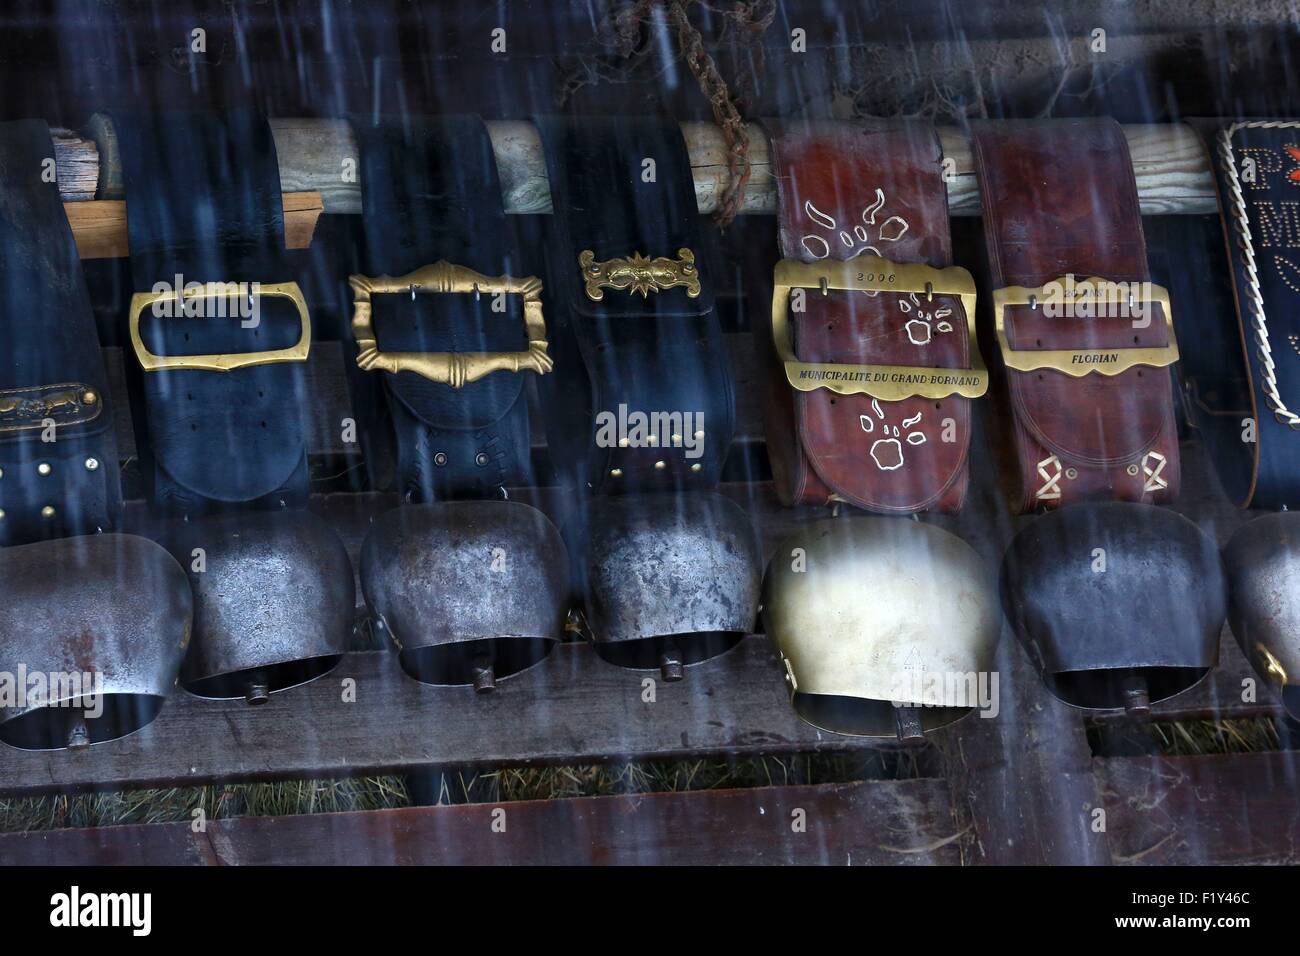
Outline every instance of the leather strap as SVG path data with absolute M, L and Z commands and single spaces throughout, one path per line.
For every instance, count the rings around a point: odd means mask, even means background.
M 54 150 L 44 121 L 0 122 L 0 515 L 0 546 L 23 544 L 47 538 L 113 530 L 121 509 L 118 460 L 104 364 L 77 251 L 54 177 Z
M 1300 505 L 1300 121 L 1245 120 L 1227 124 L 1214 120 L 1194 123 L 1203 138 L 1214 169 L 1235 304 L 1220 312 L 1198 298 L 1196 335 L 1186 336 L 1182 373 L 1184 403 L 1189 419 L 1205 440 L 1226 492 L 1239 506 L 1290 510 Z M 1184 270 L 1193 278 L 1203 274 L 1189 264 Z M 1217 255 L 1208 267 L 1218 268 Z
M 734 430 L 734 391 L 726 347 L 714 308 L 712 282 L 696 257 L 701 251 L 699 216 L 688 157 L 678 124 L 661 118 L 542 118 L 537 120 L 547 162 L 556 233 L 548 280 L 562 304 L 551 323 L 556 372 L 541 383 L 548 441 L 560 477 L 602 493 L 713 487 L 718 482 Z M 579 263 L 583 251 L 591 254 L 585 266 Z
M 265 117 L 253 111 L 235 110 L 218 113 L 117 114 L 113 117 L 121 153 L 134 284 L 137 293 L 164 291 L 195 282 L 284 284 L 294 278 L 285 261 L 281 187 L 274 144 Z M 144 407 L 144 421 L 137 419 L 137 438 L 155 501 L 169 511 L 193 513 L 230 506 L 279 507 L 305 504 L 308 474 L 303 415 L 307 405 L 304 362 L 288 361 L 217 371 L 185 367 L 143 372 L 139 362 L 129 362 L 137 406 Z M 258 353 L 293 348 L 310 325 L 289 300 L 262 295 L 244 303 L 205 300 L 202 317 L 169 315 L 165 309 L 146 308 L 139 318 L 140 339 L 151 354 L 174 357 Z
M 973 126 L 972 143 L 981 196 L 993 286 L 1040 287 L 1072 274 L 1079 282 L 1096 276 L 1135 290 L 1150 279 L 1136 188 L 1126 141 L 1119 125 L 1110 119 L 981 122 Z M 1140 364 L 1113 375 L 1093 369 L 1078 377 L 1055 368 L 1005 369 L 1011 404 L 1020 488 L 1018 506 L 1020 512 L 1094 498 L 1163 503 L 1176 496 L 1179 484 L 1179 456 L 1169 368 Z M 1123 358 L 1127 349 L 1167 349 L 1172 340 L 1163 306 L 1144 301 L 1139 309 L 1100 318 L 1081 313 L 1058 314 L 1038 301 L 1003 308 L 1007 344 L 1023 357 L 1050 350 L 1077 350 L 1079 367 L 1100 369 Z
M 971 420 L 970 400 L 959 395 L 884 400 L 867 394 L 839 394 L 827 388 L 794 390 L 769 344 L 765 401 L 767 444 L 778 492 L 786 504 L 824 503 L 836 498 L 879 513 L 908 513 L 931 509 L 950 512 L 960 509 L 966 493 Z M 946 190 L 941 173 L 942 155 L 935 130 L 927 124 L 876 124 L 861 130 L 834 124 L 768 124 L 778 193 L 779 244 L 782 257 L 807 262 L 853 259 L 865 253 L 895 262 L 947 267 L 952 260 Z M 789 314 L 795 355 L 800 361 L 852 365 L 970 368 L 972 347 L 964 305 L 957 296 L 880 292 L 805 290 L 798 309 L 793 302 Z M 755 314 L 754 328 L 770 339 L 771 317 Z
M 477 115 L 435 118 L 353 119 L 361 153 L 364 235 L 362 268 L 367 276 L 403 276 L 441 260 L 492 277 L 521 271 L 507 225 L 495 157 L 485 125 Z M 414 371 L 365 371 L 357 365 L 358 345 L 355 326 L 348 369 L 358 410 L 374 487 L 396 486 L 409 500 L 422 502 L 455 497 L 501 497 L 503 487 L 532 484 L 526 377 L 503 369 L 459 387 L 433 381 Z M 371 295 L 371 323 L 381 353 L 523 353 L 530 348 L 519 297 L 481 289 L 477 294 L 410 291 L 408 283 L 400 292 Z M 390 479 L 375 468 L 386 456 L 379 442 L 390 433 L 396 444 L 395 474 Z

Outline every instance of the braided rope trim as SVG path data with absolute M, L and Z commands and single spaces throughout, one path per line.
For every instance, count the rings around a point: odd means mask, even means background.
M 1277 420 L 1294 430 L 1300 430 L 1300 416 L 1290 410 L 1282 400 L 1279 393 L 1276 366 L 1274 361 L 1246 205 L 1238 176 L 1231 140 L 1234 133 L 1243 128 L 1273 129 L 1282 128 L 1300 128 L 1300 121 L 1247 121 L 1235 123 L 1218 133 L 1217 153 L 1227 175 L 1233 221 L 1248 282 L 1248 294 L 1246 301 L 1256 354 L 1264 373 L 1263 388 L 1267 404 Z

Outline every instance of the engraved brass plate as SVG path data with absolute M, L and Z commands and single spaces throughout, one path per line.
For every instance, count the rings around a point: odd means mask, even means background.
M 102 408 L 102 402 L 93 388 L 82 383 L 63 383 L 43 386 L 0 390 L 0 434 L 43 428 L 48 420 L 59 426 L 82 424 L 98 417 Z
M 466 267 L 441 261 L 398 277 L 353 275 L 348 278 L 354 294 L 352 328 L 360 350 L 357 359 L 358 366 L 366 371 L 412 372 L 434 382 L 458 388 L 496 371 L 521 372 L 529 369 L 541 375 L 551 370 L 553 362 L 549 355 L 541 300 L 542 282 L 533 276 L 519 279 L 508 276 L 488 277 Z M 381 352 L 372 323 L 371 295 L 418 292 L 440 294 L 500 293 L 521 295 L 523 301 L 524 323 L 528 339 L 528 350 L 515 352 Z
M 1167 329 L 1168 345 L 1156 348 L 1101 348 L 1042 350 L 1018 350 L 1011 347 L 1005 331 L 1005 313 L 1008 306 L 1037 304 L 1042 309 L 1051 301 L 1055 290 L 1062 290 L 1061 301 L 1073 308 L 1085 307 L 1095 316 L 1099 304 L 1117 301 L 1114 295 L 1101 296 L 1099 292 L 1118 288 L 1116 282 L 1093 276 L 1077 283 L 1070 277 L 1064 276 L 1045 286 L 1036 288 L 1013 286 L 995 290 L 993 300 L 997 341 L 1007 368 L 1024 372 L 1050 368 L 1076 378 L 1094 372 L 1111 377 L 1138 366 L 1167 367 L 1179 359 L 1168 293 L 1164 287 L 1148 283 L 1143 284 L 1148 294 L 1132 299 L 1133 303 L 1160 304 Z
M 694 254 L 689 248 L 679 248 L 677 260 L 664 257 L 648 258 L 635 251 L 630 258 L 617 258 L 597 263 L 592 250 L 583 250 L 579 256 L 579 264 L 585 284 L 586 295 L 593 301 L 601 301 L 604 296 L 603 289 L 608 288 L 638 293 L 647 299 L 649 292 L 684 286 L 689 298 L 699 297 L 701 287 Z
M 790 386 L 805 392 L 823 387 L 839 394 L 865 394 L 881 400 L 896 401 L 912 397 L 943 398 L 954 394 L 969 398 L 979 397 L 988 390 L 988 374 L 976 341 L 975 321 L 976 289 L 970 273 L 957 266 L 940 269 L 921 263 L 898 263 L 871 255 L 862 255 L 846 261 L 822 260 L 811 263 L 784 258 L 775 268 L 772 307 L 773 338 Z M 881 365 L 862 365 L 802 362 L 795 357 L 789 312 L 790 294 L 793 289 L 852 291 L 958 296 L 965 312 L 971 367 L 966 369 Z
M 158 303 L 171 302 L 180 303 L 196 299 L 211 299 L 230 298 L 237 284 L 214 282 L 186 290 L 133 294 L 130 306 L 130 334 L 132 346 L 143 369 L 147 372 L 166 370 L 198 370 L 216 372 L 227 372 L 246 367 L 293 362 L 306 362 L 309 353 L 311 338 L 311 323 L 306 303 L 297 282 L 258 284 L 255 294 L 262 298 L 283 298 L 293 303 L 300 319 L 301 335 L 296 345 L 284 349 L 242 353 L 163 356 L 153 353 L 145 346 L 140 333 L 140 320 L 145 310 Z

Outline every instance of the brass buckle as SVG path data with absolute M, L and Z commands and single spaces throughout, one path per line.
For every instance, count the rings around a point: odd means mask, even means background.
M 307 361 L 311 339 L 311 323 L 306 303 L 298 284 L 294 282 L 258 285 L 255 294 L 261 297 L 283 298 L 293 302 L 301 323 L 301 338 L 294 346 L 283 349 L 244 353 L 164 356 L 153 353 L 145 346 L 140 333 L 140 319 L 146 309 L 160 302 L 228 298 L 236 294 L 237 284 L 210 282 L 200 287 L 162 292 L 136 293 L 131 298 L 129 331 L 133 348 L 142 368 L 147 372 L 175 369 L 184 369 L 223 372 L 260 365 Z
M 353 275 L 348 278 L 354 293 L 352 328 L 359 347 L 357 365 L 366 371 L 412 372 L 434 382 L 457 388 L 480 379 L 495 371 L 521 372 L 530 369 L 541 375 L 551 370 L 553 362 L 548 353 L 541 298 L 542 282 L 535 277 L 516 279 L 509 276 L 488 277 L 468 268 L 441 261 L 398 277 Z M 524 323 L 528 338 L 528 350 L 513 352 L 380 352 L 372 323 L 371 295 L 402 293 L 407 291 L 439 294 L 492 293 L 518 294 L 523 297 Z
M 1159 304 L 1162 308 L 1167 330 L 1168 343 L 1165 347 L 1147 348 L 1102 348 L 1043 350 L 1018 350 L 1011 347 L 1005 331 L 1005 314 L 1007 307 L 1018 305 L 1045 306 L 1059 297 L 1062 304 L 1074 307 L 1086 302 L 1094 314 L 1098 301 L 1111 302 L 1116 297 L 1108 295 L 1103 300 L 1099 294 L 1103 289 L 1118 288 L 1118 283 L 1099 277 L 1091 277 L 1076 283 L 1071 275 L 1062 277 L 1041 287 L 1011 286 L 995 290 L 993 296 L 996 336 L 1006 367 L 1024 372 L 1050 368 L 1076 378 L 1094 372 L 1111 377 L 1138 366 L 1167 367 L 1179 359 L 1168 293 L 1165 288 L 1151 283 L 1141 283 L 1151 294 L 1126 299 L 1130 308 L 1137 302 Z
M 688 298 L 697 298 L 702 290 L 694 254 L 690 248 L 679 248 L 677 260 L 664 257 L 648 258 L 635 251 L 631 257 L 618 258 L 597 262 L 591 249 L 583 250 L 579 256 L 579 265 L 584 280 L 586 296 L 593 301 L 601 301 L 604 296 L 603 288 L 609 288 L 637 293 L 648 299 L 649 292 L 685 286 Z
M 975 326 L 976 287 L 969 271 L 959 267 L 937 269 L 923 263 L 898 263 L 865 253 L 850 260 L 820 260 L 812 263 L 785 258 L 775 266 L 772 311 L 773 338 L 790 386 L 802 391 L 826 388 L 839 394 L 865 394 L 881 400 L 896 401 L 914 397 L 940 399 L 954 394 L 973 399 L 986 393 L 989 375 L 977 345 Z M 797 288 L 822 291 L 870 291 L 890 293 L 959 296 L 965 315 L 972 367 L 963 369 L 884 365 L 860 365 L 801 362 L 795 357 L 789 315 L 790 291 Z

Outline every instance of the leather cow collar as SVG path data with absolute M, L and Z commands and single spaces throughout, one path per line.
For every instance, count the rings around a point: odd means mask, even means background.
M 937 135 L 930 125 L 877 123 L 858 130 L 832 124 L 768 123 L 777 184 L 781 260 L 774 273 L 771 315 L 753 318 L 760 354 L 766 357 L 765 415 L 768 450 L 779 495 L 788 504 L 843 501 L 877 512 L 957 511 L 966 497 L 972 399 L 987 389 L 987 375 L 975 339 L 975 285 L 968 272 L 953 266 L 946 194 Z
M 1178 357 L 1167 291 L 1150 281 L 1136 188 L 1126 141 L 1119 124 L 1107 119 L 977 122 L 971 138 L 981 193 L 994 296 L 994 324 L 1013 422 L 1018 491 L 1013 504 L 1020 513 L 1094 498 L 1161 503 L 1176 497 L 1179 483 L 1179 457 L 1169 367 Z
M 540 117 L 537 121 L 544 148 L 554 209 L 549 272 L 561 306 L 553 326 L 556 372 L 542 387 L 548 442 L 555 465 L 565 483 L 598 493 L 706 489 L 717 485 L 735 427 L 732 375 L 712 292 L 713 280 L 701 263 L 699 217 L 688 154 L 677 123 L 658 117 L 578 118 Z
M 349 374 L 374 487 L 398 489 L 407 501 L 422 502 L 459 497 L 500 498 L 505 487 L 532 484 L 526 371 L 544 375 L 552 368 L 542 307 L 542 283 L 534 277 L 512 278 L 520 263 L 507 225 L 495 157 L 485 124 L 475 115 L 436 118 L 353 119 L 360 147 L 365 236 L 362 271 L 349 279 L 355 297 Z
M 1193 124 L 1202 135 L 1213 166 L 1235 305 L 1195 309 L 1199 324 L 1196 335 L 1189 337 L 1183 364 L 1183 396 L 1189 419 L 1201 433 L 1227 493 L 1240 507 L 1289 508 L 1300 506 L 1300 218 L 1300 120 L 1242 120 L 1226 124 L 1221 121 L 1199 121 Z M 1200 270 L 1185 266 L 1184 273 L 1200 282 Z M 1217 253 L 1208 268 L 1220 268 Z
M 266 118 L 252 111 L 234 110 L 221 113 L 115 114 L 114 121 L 121 153 L 135 294 L 130 307 L 130 335 L 137 362 L 130 363 L 138 447 L 155 503 L 170 513 L 195 514 L 234 507 L 285 507 L 305 503 L 309 480 L 302 412 L 307 406 L 304 370 L 312 336 L 307 305 L 285 262 L 281 187 L 274 145 Z
M 0 546 L 115 529 L 121 509 L 118 457 L 104 363 L 77 252 L 56 184 L 43 174 L 55 156 L 47 127 L 40 121 L 24 121 L 0 125 L 0 356 Z

